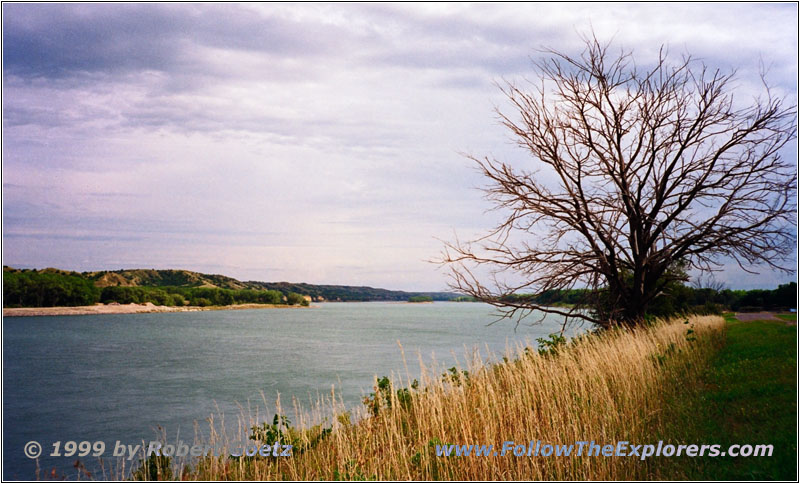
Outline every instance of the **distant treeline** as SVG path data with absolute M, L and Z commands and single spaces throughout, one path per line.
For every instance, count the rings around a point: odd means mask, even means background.
M 286 294 L 276 290 L 250 289 L 231 289 L 200 287 L 172 286 L 153 287 L 149 286 L 119 286 L 97 287 L 92 280 L 82 274 L 56 270 L 35 271 L 4 268 L 3 275 L 3 307 L 39 307 L 91 305 L 99 302 L 124 304 L 135 303 L 140 304 L 149 302 L 157 305 L 176 306 L 190 305 L 195 306 L 229 305 L 250 303 L 273 304 L 308 305 L 308 301 L 302 295 L 290 292 Z
M 360 286 L 340 286 L 285 283 L 243 282 L 225 276 L 204 274 L 180 270 L 128 270 L 79 273 L 55 269 L 33 270 L 3 267 L 3 307 L 37 307 L 90 305 L 100 302 L 125 304 L 150 302 L 157 305 L 178 306 L 217 306 L 249 303 L 307 305 L 306 296 L 315 300 L 340 301 L 470 301 L 474 298 L 443 292 L 428 293 L 396 291 Z M 680 284 L 672 284 L 651 308 L 651 315 L 662 316 L 683 312 L 709 313 L 723 311 L 782 310 L 797 307 L 797 284 L 792 282 L 771 290 L 719 290 L 707 288 L 700 289 Z M 542 305 L 582 305 L 593 295 L 582 289 L 549 291 L 536 295 L 515 295 L 508 298 L 529 300 Z M 225 287 L 212 287 L 217 284 Z
M 781 285 L 777 289 L 735 290 L 725 289 L 699 288 L 678 284 L 671 285 L 665 293 L 657 299 L 650 309 L 651 314 L 655 316 L 666 316 L 678 313 L 694 312 L 705 314 L 718 313 L 724 310 L 739 311 L 785 310 L 797 308 L 797 284 L 793 282 Z M 592 298 L 593 294 L 584 289 L 546 291 L 537 295 L 513 295 L 506 298 L 508 300 L 529 301 L 539 305 L 558 306 L 567 306 L 580 305 Z
M 58 271 L 49 272 L 8 270 L 4 268 L 3 273 L 3 307 L 43 307 L 92 305 L 100 300 L 101 290 L 91 281 L 77 274 Z
M 158 305 L 179 306 L 184 305 L 201 306 L 255 303 L 273 304 L 308 305 L 307 297 L 317 301 L 406 301 L 411 297 L 426 297 L 439 301 L 453 300 L 458 294 L 442 292 L 406 292 L 359 286 L 314 285 L 304 283 L 241 281 L 222 275 L 213 275 L 184 270 L 130 269 L 78 273 L 56 269 L 16 269 L 5 266 L 3 270 L 3 307 L 36 307 L 89 305 L 97 303 L 152 303 Z
M 414 292 L 398 291 L 362 286 L 317 285 L 313 284 L 280 282 L 274 283 L 265 282 L 247 281 L 246 284 L 272 290 L 277 290 L 284 293 L 293 292 L 309 295 L 316 300 L 323 299 L 327 301 L 347 301 L 351 302 L 362 301 L 407 301 L 411 297 L 428 297 L 435 301 L 448 301 L 458 298 L 458 294 L 447 292 Z
M 727 289 L 719 290 L 708 288 L 695 288 L 688 286 L 683 286 L 677 291 L 670 295 L 675 304 L 679 305 L 678 309 L 684 309 L 692 307 L 710 307 L 719 306 L 725 309 L 742 312 L 768 310 L 775 311 L 797 308 L 797 283 L 791 282 L 786 284 L 779 285 L 777 289 L 733 290 Z

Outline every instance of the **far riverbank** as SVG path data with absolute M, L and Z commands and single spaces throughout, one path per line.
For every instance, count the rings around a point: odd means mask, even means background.
M 17 308 L 3 308 L 3 317 L 48 316 L 91 315 L 124 314 L 155 313 L 186 312 L 218 310 L 270 309 L 277 308 L 296 308 L 301 306 L 262 304 L 244 304 L 221 306 L 162 306 L 147 302 L 143 304 L 99 304 L 88 306 L 31 307 Z

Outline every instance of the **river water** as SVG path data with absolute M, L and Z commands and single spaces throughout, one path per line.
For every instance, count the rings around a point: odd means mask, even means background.
M 495 318 L 491 307 L 483 304 L 438 302 L 431 304 L 384 303 L 323 303 L 310 308 L 111 315 L 3 318 L 3 458 L 5 479 L 34 479 L 36 463 L 23 454 L 24 444 L 35 439 L 44 448 L 38 464 L 47 475 L 55 467 L 59 475 L 75 478 L 74 457 L 51 457 L 54 441 L 104 441 L 108 458 L 115 442 L 138 443 L 156 438 L 158 425 L 169 435 L 193 436 L 194 422 L 202 422 L 211 414 L 238 415 L 242 406 L 272 404 L 279 392 L 286 407 L 295 396 L 302 404 L 330 393 L 332 384 L 347 408 L 359 407 L 362 396 L 371 391 L 375 375 L 406 374 L 400 343 L 412 378 L 419 373 L 419 354 L 427 364 L 435 360 L 448 367 L 478 347 L 485 356 L 487 347 L 500 356 L 508 347 L 527 342 L 535 345 L 535 339 L 560 329 L 561 319 L 547 318 L 537 326 L 503 321 L 487 327 Z M 81 458 L 89 468 L 96 458 Z

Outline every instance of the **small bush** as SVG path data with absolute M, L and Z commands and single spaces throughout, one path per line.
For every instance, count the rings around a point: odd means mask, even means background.
M 209 299 L 205 298 L 196 298 L 192 300 L 191 299 L 190 305 L 204 307 L 213 305 L 212 304 L 212 303 Z
M 179 294 L 170 294 L 169 297 L 168 301 L 168 305 L 172 306 L 176 306 L 180 307 L 185 305 L 185 300 L 183 296 Z
M 308 304 L 304 296 L 294 292 L 290 292 L 286 297 L 287 301 L 287 304 L 292 305 L 303 305 L 307 306 Z M 302 304 L 305 302 L 307 304 Z
M 566 345 L 567 341 L 565 337 L 560 333 L 550 333 L 547 338 L 537 338 L 536 340 L 539 344 L 538 351 L 540 355 L 555 355 Z

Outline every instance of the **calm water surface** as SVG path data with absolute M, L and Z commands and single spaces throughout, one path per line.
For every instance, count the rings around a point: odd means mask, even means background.
M 454 353 L 463 362 L 465 349 L 488 346 L 493 352 L 502 353 L 510 343 L 530 341 L 559 329 L 561 320 L 548 319 L 538 326 L 520 325 L 515 332 L 513 323 L 505 321 L 487 327 L 494 319 L 490 306 L 472 303 L 405 304 L 401 303 L 330 303 L 307 309 L 247 310 L 160 314 L 3 318 L 3 444 L 4 479 L 33 479 L 35 464 L 21 452 L 25 443 L 34 439 L 43 445 L 42 470 L 56 469 L 74 478 L 73 459 L 47 457 L 53 441 L 104 440 L 108 457 L 116 440 L 131 444 L 155 438 L 157 425 L 165 428 L 170 439 L 178 433 L 191 441 L 195 423 L 220 410 L 232 418 L 239 413 L 239 405 L 262 404 L 262 391 L 271 404 L 279 392 L 285 405 L 293 396 L 305 403 L 320 394 L 330 394 L 332 383 L 349 408 L 358 406 L 363 395 L 371 390 L 374 375 L 405 373 L 398 340 L 403 346 L 411 373 L 418 373 L 418 353 L 428 364 L 433 358 L 452 367 Z M 82 458 L 90 467 L 96 458 Z

